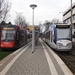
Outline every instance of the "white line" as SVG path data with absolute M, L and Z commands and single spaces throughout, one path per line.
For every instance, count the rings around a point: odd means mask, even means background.
M 11 57 L 13 57 L 11 56 L 19 52 L 24 46 L 14 52 L 10 54 L 2 60 L 0 62 L 0 66 L 1 66 Z
M 52 54 L 58 63 L 65 75 L 74 75 L 72 73 L 62 60 L 59 58 L 57 54 L 56 54 L 44 43 L 49 50 Z
M 58 73 L 57 72 L 51 59 L 49 56 L 49 55 L 46 50 L 43 44 L 42 45 L 42 46 L 44 49 L 45 54 L 48 62 L 51 73 L 51 75 L 58 75 Z
M 0 73 L 0 75 L 5 75 L 6 73 L 13 64 L 22 53 L 30 46 L 28 46 L 23 50 L 10 61 L 10 63 L 8 63 L 8 64 Z

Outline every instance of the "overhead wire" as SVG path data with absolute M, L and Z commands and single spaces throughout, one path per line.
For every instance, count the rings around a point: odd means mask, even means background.
M 63 10 L 67 7 L 70 2 L 70 0 L 66 5 L 61 11 L 61 12 L 59 12 L 55 18 L 60 14 L 61 14 L 62 11 L 63 13 Z

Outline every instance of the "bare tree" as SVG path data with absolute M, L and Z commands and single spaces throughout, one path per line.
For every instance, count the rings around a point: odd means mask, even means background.
M 2 17 L 3 6 L 4 0 L 0 0 L 0 20 Z
M 25 17 L 20 14 L 19 13 L 16 17 L 15 22 L 16 25 L 20 25 L 24 27 L 27 27 L 27 23 L 26 22 Z
M 7 21 L 5 20 L 9 17 L 8 16 L 7 17 L 8 13 L 10 10 L 11 5 L 10 4 L 7 0 L 0 0 L 0 21 Z
M 52 23 L 48 20 L 46 20 L 44 24 L 44 25 L 47 30 Z
M 52 23 L 59 23 L 60 22 L 59 19 L 54 19 L 53 18 Z
M 3 21 L 7 21 L 6 20 L 8 17 L 8 13 L 10 10 L 11 6 L 9 2 L 7 2 L 4 7 L 5 8 L 3 12 Z

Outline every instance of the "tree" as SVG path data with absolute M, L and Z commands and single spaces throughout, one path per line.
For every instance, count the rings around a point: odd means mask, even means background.
M 20 25 L 24 27 L 27 27 L 27 23 L 26 22 L 25 17 L 20 14 L 17 14 L 15 21 L 16 26 L 17 25 Z
M 9 16 L 7 16 L 9 11 L 10 11 L 11 6 L 9 2 L 6 0 L 0 0 L 0 21 L 6 21 L 8 17 Z
M 59 23 L 60 22 L 59 19 L 54 19 L 53 18 L 52 23 Z
M 44 24 L 45 28 L 46 29 L 50 28 L 48 27 L 53 23 L 51 22 L 47 20 L 46 20 Z
M 1 25 L 5 25 L 6 24 L 4 20 L 3 22 L 2 20 Z
M 12 25 L 12 23 L 10 22 L 7 23 L 10 25 Z
M 2 18 L 2 14 L 1 16 L 3 8 L 2 7 L 4 0 L 0 0 L 0 19 Z

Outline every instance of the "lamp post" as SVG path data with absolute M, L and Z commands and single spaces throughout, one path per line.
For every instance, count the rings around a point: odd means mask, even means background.
M 33 22 L 32 20 L 33 24 L 32 36 L 32 53 L 34 53 L 35 43 L 35 37 L 34 26 L 34 9 L 38 6 L 34 4 L 31 4 L 30 6 L 33 10 Z

